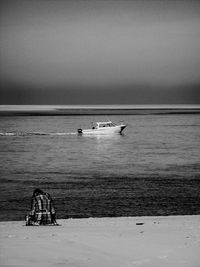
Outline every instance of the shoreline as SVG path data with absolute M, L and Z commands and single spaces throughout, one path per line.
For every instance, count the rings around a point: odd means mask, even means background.
M 27 266 L 25 267 L 41 266 L 98 267 L 132 267 L 136 266 L 149 267 L 178 267 L 198 267 L 200 262 L 199 252 L 200 240 L 200 215 L 180 215 L 176 216 L 159 216 L 125 217 L 112 217 L 80 219 L 58 219 L 59 226 L 34 226 L 24 227 L 25 222 L 19 221 L 0 222 L 0 229 L 1 266 L 8 267 Z
M 200 221 L 200 214 L 184 214 L 182 215 L 179 214 L 175 215 L 154 215 L 130 216 L 116 216 L 92 217 L 77 217 L 65 218 L 61 218 L 55 219 L 61 223 L 65 223 L 69 221 L 88 221 L 92 220 L 103 221 L 116 220 L 120 221 L 127 220 L 131 220 L 135 219 L 136 221 L 140 220 L 144 220 L 146 221 L 155 219 L 156 220 L 164 220 L 168 218 L 173 219 L 191 218 L 195 217 L 198 218 L 199 216 L 199 223 Z M 26 226 L 25 224 L 25 220 L 3 220 L 5 221 L 0 221 L 0 227 L 2 223 L 3 224 L 7 224 L 5 223 L 12 224 L 22 224 L 22 226 Z M 49 225 L 42 225 L 39 227 L 47 226 Z

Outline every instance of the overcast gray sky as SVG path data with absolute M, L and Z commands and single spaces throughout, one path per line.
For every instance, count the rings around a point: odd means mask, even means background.
M 48 0 L 27 1 L 10 0 L 0 2 L 1 13 L 0 26 L 0 37 L 1 45 L 0 62 L 1 66 L 0 75 L 1 87 L 0 104 L 127 104 L 141 104 L 200 103 L 200 1 L 183 1 L 122 1 L 118 0 L 80 1 Z

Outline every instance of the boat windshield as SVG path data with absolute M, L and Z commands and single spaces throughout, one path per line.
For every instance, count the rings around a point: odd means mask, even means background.
M 111 127 L 115 126 L 115 124 L 111 122 L 106 122 L 108 123 L 98 123 L 98 127 Z

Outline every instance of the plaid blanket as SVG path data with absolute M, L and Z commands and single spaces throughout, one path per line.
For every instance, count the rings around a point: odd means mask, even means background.
M 49 224 L 56 223 L 55 215 L 55 211 L 54 207 L 53 202 L 49 194 L 45 193 L 44 194 L 40 194 L 36 196 L 33 197 L 31 203 L 31 210 L 30 214 L 32 222 L 37 224 L 44 225 Z

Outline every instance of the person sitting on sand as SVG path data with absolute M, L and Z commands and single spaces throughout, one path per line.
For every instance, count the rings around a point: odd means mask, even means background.
M 29 215 L 26 216 L 26 225 L 58 225 L 56 221 L 56 213 L 54 207 L 53 201 L 51 197 L 48 193 L 43 192 L 41 189 L 38 188 L 34 190 L 33 193 L 31 201 L 31 210 L 29 214 Z

